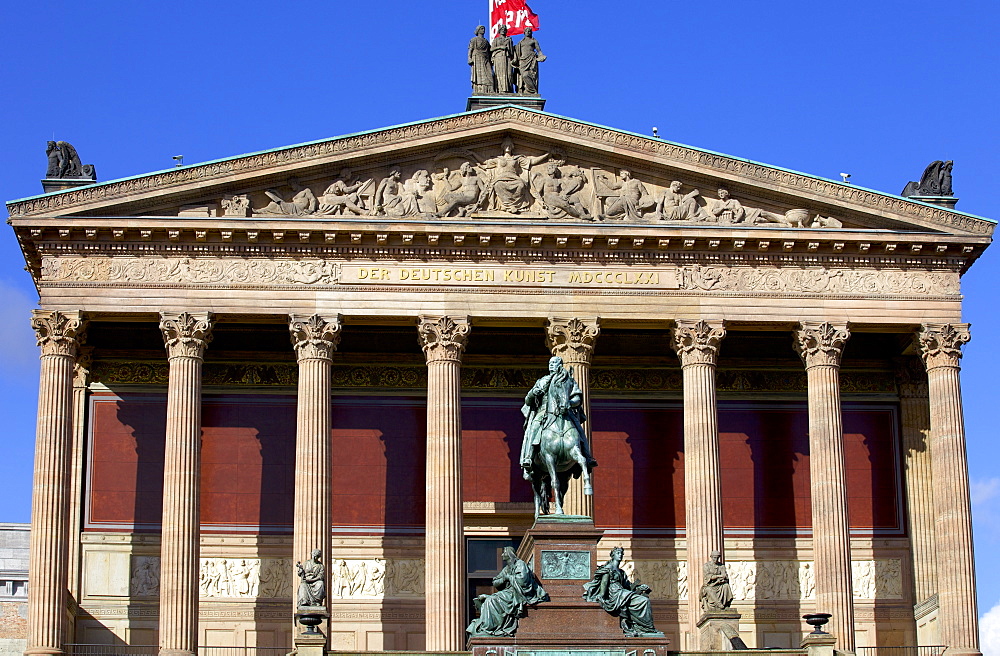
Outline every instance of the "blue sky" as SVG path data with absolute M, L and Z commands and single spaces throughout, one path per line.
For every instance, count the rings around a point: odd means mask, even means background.
M 666 139 L 835 179 L 844 171 L 859 185 L 896 194 L 933 159 L 954 159 L 954 184 L 960 211 L 1000 218 L 994 199 L 1000 172 L 1000 133 L 997 126 L 1000 6 L 995 0 L 838 2 L 814 0 L 664 2 L 658 1 L 534 0 L 543 27 L 536 35 L 549 60 L 541 65 L 540 86 L 551 112 L 645 134 L 655 125 Z M 0 20 L 6 29 L 0 74 L 6 94 L 0 106 L 0 198 L 7 200 L 40 193 L 47 139 L 69 140 L 103 180 L 168 168 L 176 154 L 191 163 L 463 111 L 469 90 L 465 48 L 477 24 L 486 22 L 487 0 L 359 3 L 172 0 L 157 3 L 111 0 L 85 2 L 0 0 Z M 995 246 L 963 277 L 967 320 L 973 324 L 973 339 L 966 349 L 963 378 L 973 492 L 981 614 L 997 607 L 990 617 L 1000 646 L 1000 564 L 990 556 L 1000 549 L 1000 448 L 995 435 L 996 368 L 1000 361 L 998 292 L 1000 252 Z M 37 299 L 10 228 L 0 233 L 0 410 L 4 423 L 4 494 L 0 495 L 0 521 L 28 521 L 38 359 L 27 317 Z

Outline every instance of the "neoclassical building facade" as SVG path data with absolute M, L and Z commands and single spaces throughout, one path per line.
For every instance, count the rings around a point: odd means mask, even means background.
M 570 512 L 591 515 L 604 533 L 599 549 L 625 546 L 631 572 L 652 587 L 654 615 L 677 649 L 692 646 L 702 565 L 713 550 L 724 552 L 745 643 L 760 647 L 799 647 L 803 612 L 828 612 L 839 647 L 941 644 L 956 654 L 978 654 L 968 481 L 959 376 L 961 348 L 971 334 L 962 320 L 961 276 L 990 243 L 994 222 L 949 209 L 507 104 L 436 119 L 9 201 L 10 222 L 41 298 L 32 320 L 42 359 L 31 541 L 28 654 L 61 654 L 80 644 L 157 645 L 166 656 L 196 653 L 198 645 L 291 647 L 294 563 L 319 548 L 327 565 L 331 650 L 463 650 L 471 599 L 498 569 L 498 549 L 517 542 L 533 521 L 531 491 L 518 470 L 523 396 L 553 354 L 562 356 L 583 390 L 596 471 L 592 498 L 570 490 Z

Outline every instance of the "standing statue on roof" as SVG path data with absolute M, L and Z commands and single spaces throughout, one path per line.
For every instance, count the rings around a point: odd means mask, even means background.
M 529 27 L 525 27 L 523 39 L 515 46 L 515 53 L 518 75 L 518 94 L 523 95 L 538 95 L 538 64 L 545 61 L 546 57 L 542 52 L 538 43 L 533 37 L 533 30 Z
M 468 55 L 468 63 L 471 68 L 471 79 L 473 95 L 489 95 L 496 92 L 496 86 L 491 65 L 491 45 L 484 36 L 486 32 L 486 26 L 480 25 L 476 29 L 474 38 L 470 41 Z

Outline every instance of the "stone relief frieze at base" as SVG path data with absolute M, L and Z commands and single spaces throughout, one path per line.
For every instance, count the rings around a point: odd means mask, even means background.
M 244 599 L 290 599 L 292 595 L 291 560 L 287 559 L 210 557 L 200 559 L 199 582 L 199 596 L 203 599 L 237 600 Z M 390 597 L 420 597 L 424 591 L 423 561 L 419 559 L 385 559 L 377 557 L 369 559 L 333 559 L 330 575 L 331 599 L 380 599 Z M 132 559 L 129 590 L 130 597 L 158 597 L 160 582 L 160 559 L 156 556 L 137 556 Z
M 791 561 L 764 560 L 760 561 L 729 561 L 725 562 L 734 599 L 738 601 L 757 601 L 761 600 L 796 601 L 815 599 L 815 573 L 812 561 Z M 900 559 L 876 559 L 870 560 L 852 561 L 852 574 L 855 599 L 863 600 L 886 599 L 903 599 Z M 685 600 L 689 597 L 686 562 L 647 560 L 638 560 L 622 565 L 623 569 L 629 567 L 634 573 L 634 580 L 651 585 L 654 598 L 678 600 Z
M 574 160 L 565 153 L 516 145 L 509 135 L 496 147 L 448 148 L 423 161 L 394 163 L 387 168 L 366 170 L 359 174 L 347 167 L 332 177 L 304 182 L 294 178 L 262 191 L 248 191 L 211 199 L 206 206 L 222 207 L 226 217 L 348 217 L 366 216 L 431 220 L 450 217 L 475 217 L 487 219 L 521 219 L 625 223 L 667 223 L 730 226 L 770 225 L 785 228 L 842 228 L 845 222 L 806 207 L 777 207 L 734 196 L 726 185 L 720 183 L 704 193 L 689 181 L 639 174 L 627 169 L 607 169 Z M 192 205 L 183 210 L 189 216 Z

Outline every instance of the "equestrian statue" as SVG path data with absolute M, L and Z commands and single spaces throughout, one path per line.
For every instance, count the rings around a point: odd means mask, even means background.
M 549 361 L 549 373 L 538 380 L 527 394 L 521 410 L 525 418 L 520 460 L 524 478 L 532 483 L 536 516 L 550 514 L 550 498 L 554 497 L 555 507 L 554 514 L 564 515 L 563 502 L 570 478 L 583 478 L 584 494 L 592 495 L 592 469 L 598 465 L 591 454 L 583 425 L 586 421 L 582 406 L 583 398 L 582 391 L 560 357 L 552 357 Z

